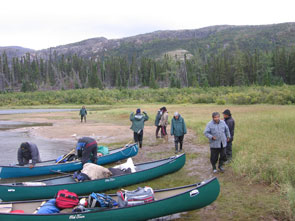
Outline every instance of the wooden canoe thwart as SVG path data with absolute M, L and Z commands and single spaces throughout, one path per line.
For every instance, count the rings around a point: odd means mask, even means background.
M 31 169 L 27 166 L 0 166 L 0 179 L 36 176 L 52 174 L 56 174 L 55 171 L 60 172 L 67 172 L 74 171 L 82 169 L 82 164 L 80 160 L 70 161 L 69 162 L 56 164 L 55 161 L 57 160 L 49 160 L 36 164 L 34 168 Z M 112 163 L 135 156 L 138 152 L 138 148 L 137 144 L 130 144 L 130 145 L 112 150 L 110 150 L 109 154 L 99 157 L 96 164 L 103 165 Z
M 41 180 L 37 180 L 36 183 L 31 181 L 22 183 L 0 184 L 0 201 L 16 201 L 38 199 L 44 199 L 53 198 L 58 191 L 62 189 L 66 189 L 79 195 L 86 194 L 93 192 L 99 192 L 112 189 L 116 189 L 125 186 L 131 185 L 153 179 L 160 177 L 167 174 L 172 173 L 182 168 L 185 163 L 185 153 L 180 155 L 174 156 L 169 158 L 135 165 L 136 169 L 136 172 L 122 175 L 114 176 L 103 179 L 92 180 L 81 182 L 76 182 L 71 175 L 62 176 L 60 177 Z
M 155 201 L 140 205 L 128 207 L 118 208 L 117 207 L 105 209 L 95 208 L 82 213 L 64 213 L 40 215 L 38 214 L 33 214 L 36 209 L 44 202 L 43 200 L 18 202 L 0 203 L 0 220 L 11 221 L 37 221 L 41 220 L 52 221 L 62 221 L 78 219 L 89 221 L 134 221 L 145 220 L 164 216 L 186 211 L 188 211 L 202 208 L 209 205 L 217 199 L 220 191 L 220 187 L 217 178 L 212 178 L 212 179 L 199 183 L 186 186 L 155 191 Z M 23 210 L 25 214 L 13 214 L 8 212 L 12 210 Z M 117 200 L 116 195 L 110 195 L 116 200 Z M 1 209 L 2 206 L 5 209 Z

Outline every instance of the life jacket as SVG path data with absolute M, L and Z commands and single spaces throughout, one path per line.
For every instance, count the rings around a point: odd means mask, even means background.
M 89 208 L 100 207 L 106 207 L 111 208 L 118 205 L 118 203 L 109 196 L 105 194 L 95 193 L 91 193 L 88 198 L 88 206 Z
M 79 201 L 78 195 L 76 193 L 70 192 L 69 191 L 64 189 L 59 191 L 58 192 L 56 196 L 56 206 L 61 209 L 70 208 L 72 208 L 78 205 Z

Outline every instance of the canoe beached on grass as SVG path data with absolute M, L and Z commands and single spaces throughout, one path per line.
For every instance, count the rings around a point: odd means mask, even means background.
M 59 172 L 67 172 L 74 171 L 82 169 L 82 164 L 80 160 L 68 161 L 68 162 L 56 164 L 55 160 L 49 160 L 36 164 L 34 168 L 30 169 L 27 164 L 27 166 L 20 166 L 16 165 L 12 166 L 0 166 L 0 179 L 9 178 L 27 177 L 32 176 L 38 176 L 42 175 L 55 174 Z M 109 151 L 109 154 L 99 157 L 96 164 L 103 165 L 112 163 L 135 156 L 138 152 L 138 148 L 137 144 L 131 144 L 127 146 Z
M 86 194 L 93 192 L 99 192 L 131 185 L 153 179 L 176 171 L 182 168 L 185 163 L 185 153 L 180 155 L 174 156 L 169 158 L 135 165 L 136 172 L 102 179 L 92 180 L 77 183 L 71 175 L 62 176 L 62 177 L 39 180 L 35 182 L 27 182 L 7 184 L 0 184 L 0 201 L 16 201 L 36 199 L 46 199 L 54 197 L 59 190 L 66 189 L 79 195 Z
M 87 221 L 106 221 L 104 220 L 113 221 L 133 221 L 146 220 L 173 214 L 202 208 L 209 205 L 217 199 L 220 191 L 220 187 L 217 178 L 212 178 L 212 179 L 191 185 L 180 187 L 155 191 L 155 201 L 135 206 L 118 208 L 116 207 L 105 209 L 98 208 L 90 209 L 88 211 L 80 213 L 70 213 L 44 214 L 33 214 L 36 209 L 41 205 L 42 201 L 13 202 L 11 203 L 0 203 L 0 220 L 11 221 L 37 221 L 41 220 L 54 221 L 63 221 L 75 219 L 81 219 Z M 10 210 L 23 210 L 25 214 L 19 214 L 9 213 Z M 117 199 L 116 195 L 111 195 L 116 201 Z

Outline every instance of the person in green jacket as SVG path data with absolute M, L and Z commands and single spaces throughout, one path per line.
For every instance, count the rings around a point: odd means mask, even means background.
M 187 132 L 187 131 L 184 119 L 182 118 L 178 112 L 175 112 L 174 115 L 173 119 L 171 121 L 171 136 L 174 135 L 175 150 L 175 154 L 179 153 L 178 152 L 178 142 L 180 145 L 179 152 L 182 152 L 183 142 L 184 136 Z
M 148 120 L 149 118 L 146 112 L 143 112 L 143 114 L 141 114 L 141 110 L 137 108 L 136 113 L 135 115 L 133 111 L 130 116 L 130 120 L 132 123 L 132 125 L 130 129 L 134 132 L 134 141 L 137 143 L 139 143 L 139 147 L 142 148 L 143 132 L 144 126 L 144 122 Z
M 79 114 L 81 117 L 81 123 L 83 122 L 83 118 L 85 123 L 86 123 L 86 119 L 87 111 L 85 107 L 86 106 L 82 106 L 81 110 L 80 108 L 80 113 Z

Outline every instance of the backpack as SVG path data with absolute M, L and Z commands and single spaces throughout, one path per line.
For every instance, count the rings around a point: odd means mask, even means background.
M 89 208 L 100 207 L 106 207 L 111 208 L 118 205 L 118 203 L 109 196 L 105 194 L 95 193 L 91 193 L 88 198 L 88 206 Z
M 56 206 L 61 209 L 70 208 L 72 208 L 78 205 L 79 201 L 79 199 L 76 193 L 70 192 L 69 191 L 64 189 L 64 190 L 59 190 L 56 196 Z
M 134 191 L 130 191 L 124 190 L 126 191 L 119 191 L 117 192 L 118 200 L 119 207 L 134 206 L 150 202 L 154 201 L 154 192 L 152 188 L 150 187 L 145 187 L 143 188 L 139 187 Z
M 68 161 L 73 161 L 75 159 L 76 155 L 74 154 L 70 154 L 70 155 L 65 158 L 66 159 L 62 159 L 67 155 L 63 155 L 59 156 L 56 160 L 56 164 L 58 161 L 60 163 L 64 163 Z

